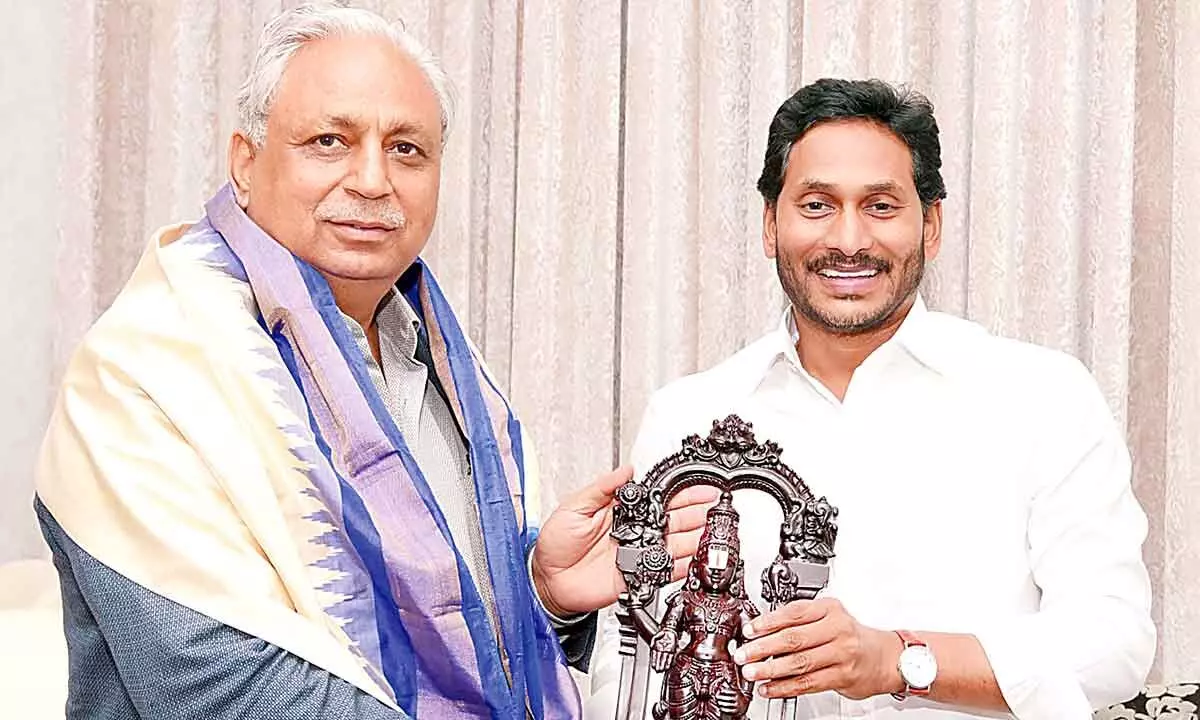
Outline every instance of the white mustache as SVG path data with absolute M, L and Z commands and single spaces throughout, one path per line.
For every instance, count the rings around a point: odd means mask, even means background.
M 407 218 L 402 210 L 388 206 L 375 206 L 355 204 L 339 204 L 318 207 L 316 215 L 319 220 L 344 224 L 371 225 L 378 225 L 383 226 L 389 230 L 402 229 L 407 225 Z

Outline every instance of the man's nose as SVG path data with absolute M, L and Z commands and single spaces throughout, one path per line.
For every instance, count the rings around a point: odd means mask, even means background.
M 852 257 L 859 252 L 868 249 L 872 244 L 872 240 L 866 224 L 860 214 L 854 211 L 838 213 L 836 218 L 826 238 L 826 247 L 840 251 L 845 257 Z
M 353 167 L 345 182 L 345 189 L 367 199 L 377 199 L 387 196 L 392 190 L 388 176 L 387 159 L 386 155 L 382 149 L 369 146 L 359 147 L 355 155 Z

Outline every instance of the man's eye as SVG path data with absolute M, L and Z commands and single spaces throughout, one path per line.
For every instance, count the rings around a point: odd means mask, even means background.
M 809 201 L 801 206 L 806 210 L 812 212 L 819 212 L 828 207 L 825 203 L 818 201 Z
M 340 140 L 337 136 L 329 134 L 325 134 L 317 137 L 314 142 L 320 146 L 326 148 L 332 148 L 339 144 Z
M 895 206 L 888 203 L 882 202 L 877 202 L 879 203 L 874 203 L 869 206 L 871 209 L 877 212 L 889 212 L 895 210 Z
M 410 156 L 419 154 L 419 148 L 412 143 L 404 142 L 394 145 L 394 152 L 403 156 Z

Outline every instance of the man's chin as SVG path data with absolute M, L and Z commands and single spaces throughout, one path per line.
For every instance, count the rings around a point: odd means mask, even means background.
M 363 282 L 370 283 L 383 282 L 394 283 L 411 266 L 412 260 L 406 263 L 392 262 L 377 262 L 371 263 L 326 261 L 311 263 L 313 267 L 330 281 L 351 282 Z
M 315 257 L 305 259 L 316 269 L 327 277 L 347 281 L 377 281 L 387 279 L 396 280 L 409 268 L 415 259 L 416 255 L 397 257 L 394 252 L 383 252 L 384 248 L 339 248 L 331 252 L 325 252 Z
M 809 307 L 809 312 L 803 313 L 809 321 L 820 326 L 827 331 L 842 335 L 854 335 L 868 332 L 878 327 L 886 321 L 886 317 L 881 317 L 887 310 L 878 303 L 869 302 L 860 297 L 835 298 L 830 302 Z

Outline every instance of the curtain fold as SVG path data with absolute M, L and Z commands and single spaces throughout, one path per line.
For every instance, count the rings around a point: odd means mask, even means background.
M 1200 532 L 1193 519 L 1200 516 L 1200 243 L 1200 210 L 1191 197 L 1200 176 L 1200 4 L 1189 0 L 746 0 L 558 2 L 554 0 L 379 0 L 358 3 L 404 22 L 438 54 L 455 87 L 456 113 L 446 151 L 439 218 L 427 257 L 538 443 L 544 473 L 562 496 L 625 456 L 650 392 L 680 375 L 711 366 L 777 323 L 784 300 L 760 243 L 762 203 L 755 189 L 769 121 L 779 103 L 803 83 L 825 76 L 874 77 L 909 83 L 933 99 L 942 135 L 946 200 L 943 248 L 925 283 L 930 304 L 1006 334 L 1071 352 L 1089 365 L 1128 435 L 1135 462 L 1135 488 L 1151 519 L 1147 550 L 1162 641 L 1156 675 L 1169 679 L 1200 679 Z M 11 451 L 0 496 L 0 560 L 39 552 L 29 509 L 32 463 L 58 376 L 70 350 L 126 280 L 153 227 L 200 214 L 202 201 L 223 182 L 236 93 L 264 23 L 290 0 L 89 0 L 30 3 L 7 0 L 5 14 L 25 37 L 0 49 L 10 145 L 7 166 L 37 169 L 0 183 L 0 206 L 15 224 L 5 243 L 24 266 L 5 275 L 12 297 L 31 298 L 3 328 L 22 348 L 7 358 L 1 386 L 15 412 L 2 420 Z

